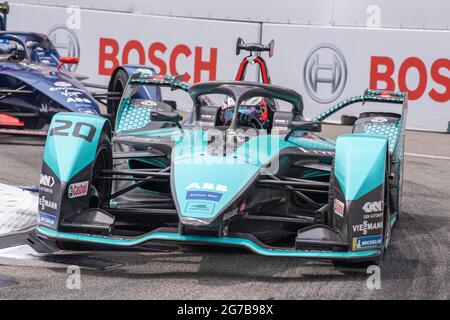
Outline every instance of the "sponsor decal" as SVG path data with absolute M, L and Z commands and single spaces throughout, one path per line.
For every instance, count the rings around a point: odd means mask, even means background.
M 158 105 L 157 102 L 150 100 L 142 100 L 141 103 L 142 106 L 152 107 L 156 107 Z
M 215 190 L 221 192 L 226 192 L 228 191 L 228 187 L 226 185 L 209 183 L 204 183 L 202 184 L 194 182 L 194 183 L 189 184 L 186 188 L 188 190 L 194 189 L 211 190 Z
M 298 149 L 303 152 L 309 154 L 321 155 L 328 156 L 334 156 L 335 154 L 335 152 L 330 150 L 312 149 L 308 149 L 301 147 L 298 148 Z
M 69 83 L 65 82 L 55 82 L 53 87 L 49 88 L 49 91 L 54 92 L 60 92 L 66 99 L 67 103 L 75 103 L 88 104 L 92 104 L 92 101 L 86 97 L 86 91 L 83 89 L 78 88 L 74 87 Z M 70 85 L 70 86 L 65 85 L 61 85 L 64 83 Z
M 39 199 L 39 205 L 41 209 L 41 210 L 50 209 L 56 210 L 58 209 L 58 205 L 57 203 L 53 201 L 47 200 L 45 196 L 44 196 L 40 198 Z
M 390 91 L 399 91 L 408 93 L 408 100 L 415 101 L 427 95 L 435 102 L 445 103 L 450 100 L 450 89 L 448 73 L 450 69 L 450 59 L 442 57 L 437 59 L 431 63 L 428 67 L 420 57 L 409 57 L 397 64 L 391 57 L 385 56 L 371 56 L 370 81 L 369 88 L 374 89 L 380 89 Z M 408 76 L 409 72 L 418 74 L 417 81 L 412 82 Z M 427 89 L 432 86 L 431 90 Z
M 371 122 L 376 123 L 383 123 L 388 122 L 388 119 L 384 117 L 374 117 L 376 118 L 372 118 L 371 121 Z
M 353 250 L 365 249 L 374 248 L 378 248 L 382 246 L 383 242 L 383 238 L 380 234 L 376 236 L 375 236 L 356 237 L 352 239 L 352 246 Z
M 47 113 L 52 112 L 56 113 L 58 112 L 62 112 L 66 111 L 65 109 L 57 107 L 55 107 L 51 105 L 49 107 L 49 105 L 45 103 L 41 103 L 39 110 L 42 113 Z
M 379 219 L 383 218 L 384 213 L 382 211 L 381 213 L 377 213 L 367 214 L 363 215 L 363 219 L 366 220 L 375 219 Z
M 185 211 L 187 213 L 195 214 L 196 213 L 212 213 L 214 210 L 215 206 L 213 203 L 207 202 L 193 201 L 189 201 L 187 204 Z
M 40 223 L 46 225 L 54 227 L 56 223 L 56 216 L 49 214 L 40 212 L 39 214 L 40 220 L 39 218 Z
M 345 203 L 344 203 L 336 198 L 334 201 L 334 213 L 343 218 L 345 209 Z
M 40 177 L 40 186 L 43 186 L 51 188 L 55 185 L 55 178 L 53 176 L 41 174 Z
M 373 222 L 364 221 L 362 224 L 354 225 L 352 227 L 354 233 L 358 232 L 359 233 L 363 233 L 361 234 L 365 235 L 370 231 L 382 230 L 383 228 L 383 222 Z
M 141 75 L 150 76 L 155 76 L 155 72 L 151 69 L 143 68 L 138 68 L 137 70 L 136 68 L 136 73 L 140 73 Z
M 324 104 L 330 103 L 336 100 L 342 93 L 345 87 L 347 78 L 347 65 L 343 54 L 337 47 L 331 44 L 320 44 L 312 49 L 305 61 L 303 73 L 304 82 L 307 92 L 311 98 L 317 102 Z
M 76 198 L 80 197 L 85 196 L 88 194 L 89 185 L 89 181 L 85 181 L 81 182 L 75 183 L 69 185 L 68 190 L 68 195 L 69 199 Z
M 221 199 L 223 194 L 221 193 L 216 192 L 200 191 L 188 191 L 187 194 L 186 199 L 189 200 L 205 200 L 219 202 Z
M 207 80 L 216 80 L 217 70 L 218 48 L 205 48 L 201 46 L 192 47 L 185 44 L 167 45 L 161 42 L 142 43 L 141 41 L 133 39 L 126 42 L 121 42 L 112 38 L 101 37 L 99 40 L 99 67 L 98 65 L 99 75 L 111 76 L 113 72 L 118 66 L 130 63 L 130 58 L 137 54 L 138 60 L 140 65 L 151 65 L 156 67 L 158 74 L 162 74 L 183 75 L 183 80 L 197 82 L 201 81 L 202 75 L 208 74 Z M 180 60 L 189 61 L 192 67 L 182 70 L 178 66 Z
M 214 118 L 214 116 L 210 114 L 201 114 L 201 119 L 209 119 L 209 120 Z
M 380 213 L 384 211 L 384 201 L 380 200 L 381 201 L 367 202 L 365 203 L 362 208 L 365 213 Z
M 58 87 L 67 88 L 72 87 L 72 84 L 68 82 L 60 81 L 58 81 L 54 83 L 54 86 Z
M 285 124 L 287 125 L 290 121 L 286 119 L 276 119 L 275 118 L 274 123 L 279 124 Z

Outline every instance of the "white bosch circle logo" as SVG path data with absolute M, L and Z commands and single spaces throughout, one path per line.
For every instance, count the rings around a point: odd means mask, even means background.
M 320 44 L 312 49 L 312 51 L 305 60 L 303 74 L 306 90 L 312 99 L 322 104 L 330 103 L 336 100 L 342 93 L 345 87 L 347 76 L 347 67 L 344 56 L 340 50 L 335 46 L 331 44 Z
M 66 56 L 80 58 L 80 46 L 78 38 L 74 31 L 70 29 L 65 25 L 56 25 L 51 28 L 47 33 L 48 37 L 55 47 L 61 56 Z M 76 71 L 78 64 L 73 64 L 69 65 L 64 65 L 69 71 L 74 72 Z

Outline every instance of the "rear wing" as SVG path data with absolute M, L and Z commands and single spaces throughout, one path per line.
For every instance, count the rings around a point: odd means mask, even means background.
M 404 92 L 391 91 L 377 90 L 371 90 L 367 89 L 362 96 L 357 96 L 347 99 L 328 109 L 317 116 L 312 120 L 317 121 L 322 121 L 330 116 L 335 113 L 352 104 L 357 103 L 373 102 L 395 104 L 402 104 L 402 119 L 406 118 L 407 108 L 407 94 Z
M 190 84 L 183 81 L 182 82 L 183 76 L 159 75 L 151 75 L 144 73 L 135 73 L 130 79 L 130 85 L 151 85 L 163 87 L 169 87 L 173 90 L 180 89 L 187 92 L 190 88 Z

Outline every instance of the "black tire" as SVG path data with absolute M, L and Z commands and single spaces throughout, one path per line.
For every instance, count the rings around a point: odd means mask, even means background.
M 117 92 L 122 95 L 128 81 L 129 77 L 126 71 L 120 68 L 115 74 L 113 79 L 111 79 L 108 89 L 111 92 Z M 118 107 L 119 109 L 120 100 L 108 100 L 107 107 L 107 111 L 110 118 L 113 130 L 114 130 L 117 113 Z
M 336 195 L 336 191 L 334 187 L 332 186 L 335 186 L 335 179 L 336 179 L 333 173 L 334 173 L 335 162 L 333 158 L 331 168 L 329 186 L 329 193 L 328 210 L 327 214 L 324 218 L 324 224 L 329 225 L 327 226 L 333 227 L 332 222 L 333 213 L 334 207 L 334 203 Z
M 99 170 L 104 169 L 112 169 L 112 154 L 111 141 L 109 135 L 104 131 L 102 131 L 97 148 L 96 156 L 92 173 L 89 193 L 91 195 L 89 207 L 98 207 L 100 203 L 100 199 L 103 199 L 111 194 L 111 189 L 112 185 L 111 180 L 100 180 L 95 178 Z M 81 251 L 92 250 L 94 246 L 81 243 L 60 242 L 56 242 L 57 247 L 62 250 Z
M 354 116 L 342 115 L 341 118 L 341 124 L 344 125 L 353 126 L 358 118 Z
M 99 176 L 99 172 L 104 169 L 113 169 L 112 152 L 111 141 L 109 136 L 104 130 L 100 137 L 97 148 L 96 157 L 93 168 L 91 182 L 90 186 L 92 190 L 91 191 L 91 195 L 98 197 L 99 203 L 91 203 L 90 207 L 96 207 L 101 203 L 99 202 L 107 197 L 111 194 L 112 180 L 105 180 L 95 179 Z M 91 202 L 93 202 L 92 199 L 91 197 Z

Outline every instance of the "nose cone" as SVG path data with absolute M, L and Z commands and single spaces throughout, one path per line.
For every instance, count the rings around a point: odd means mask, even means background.
M 212 221 L 231 204 L 245 190 L 247 185 L 258 172 L 261 166 L 259 162 L 252 161 L 249 157 L 236 152 L 231 152 L 225 155 L 210 152 L 211 146 L 206 132 L 202 130 L 186 131 L 182 138 L 175 143 L 172 153 L 172 176 L 171 180 L 172 190 L 181 221 L 186 223 L 204 225 Z M 252 146 L 250 154 L 258 154 L 256 147 Z
M 182 136 L 176 141 L 172 150 L 171 181 L 172 193 L 179 213 L 180 221 L 187 224 L 206 225 L 215 220 L 220 215 L 228 210 L 235 209 L 231 207 L 254 181 L 258 176 L 261 168 L 270 162 L 272 171 L 276 171 L 278 163 L 278 154 L 282 150 L 294 145 L 285 141 L 283 136 L 258 135 L 254 136 L 249 136 L 231 152 L 211 152 L 211 140 L 206 131 L 194 129 L 196 130 L 185 130 Z M 222 151 L 226 145 L 220 144 L 218 149 Z M 305 144 L 309 145 L 314 143 L 305 140 Z

